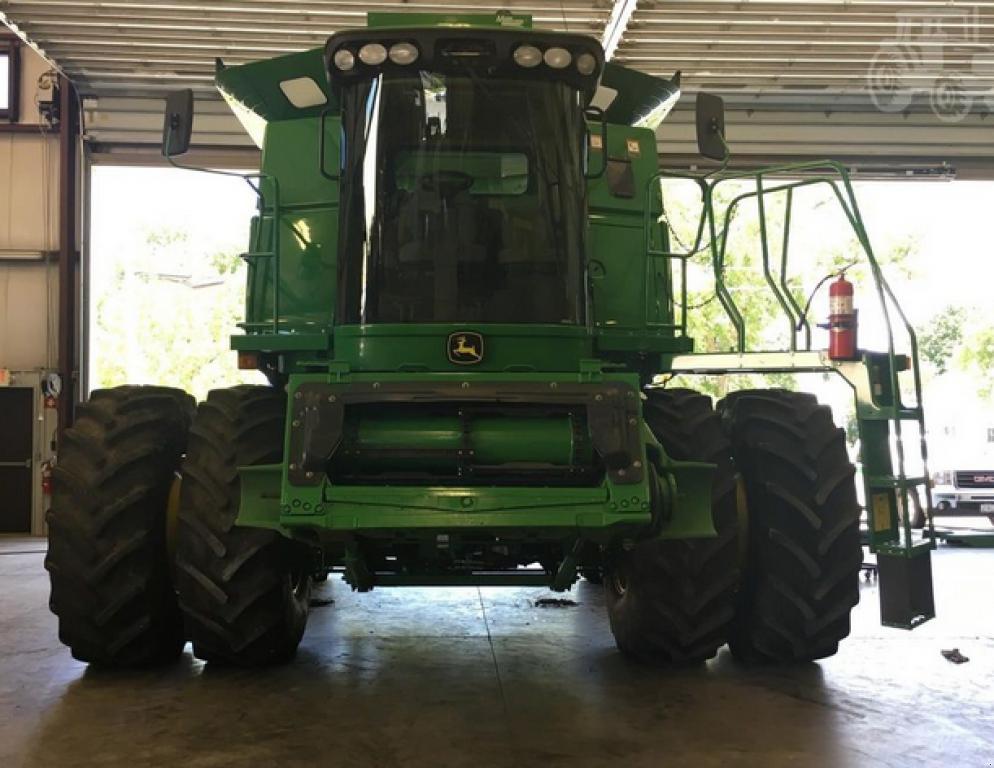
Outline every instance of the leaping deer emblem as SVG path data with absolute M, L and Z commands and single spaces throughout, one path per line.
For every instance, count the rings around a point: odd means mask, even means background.
M 459 364 L 468 364 L 480 362 L 482 358 L 482 338 L 478 334 L 460 333 L 449 337 L 449 357 L 452 362 Z

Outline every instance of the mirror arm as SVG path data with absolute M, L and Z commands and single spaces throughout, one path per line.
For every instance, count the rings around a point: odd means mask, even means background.
M 259 199 L 262 200 L 263 196 L 261 189 L 253 180 L 255 178 L 268 178 L 267 174 L 261 173 L 248 175 L 232 171 L 226 171 L 215 169 L 204 168 L 180 163 L 175 160 L 174 156 L 167 154 L 165 156 L 167 161 L 171 166 L 180 170 L 192 171 L 209 174 L 242 179 L 249 185 Z M 171 137 L 172 125 L 167 130 L 167 147 Z
M 598 107 L 588 107 L 584 113 L 593 113 L 599 116 L 601 125 L 601 152 L 603 160 L 599 171 L 593 175 L 588 172 L 584 174 L 587 180 L 593 180 L 601 178 L 605 174 L 608 163 L 608 125 L 605 111 Z

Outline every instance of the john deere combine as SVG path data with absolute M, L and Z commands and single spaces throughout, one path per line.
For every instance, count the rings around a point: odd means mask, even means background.
M 778 390 L 738 391 L 716 404 L 697 392 L 657 384 L 675 372 L 833 371 L 852 384 L 857 401 L 871 548 L 878 553 L 885 623 L 910 627 L 933 616 L 928 544 L 917 542 L 900 512 L 927 475 L 906 477 L 900 425 L 922 421 L 915 342 L 873 257 L 846 174 L 837 164 L 816 163 L 730 174 L 719 99 L 698 99 L 701 151 L 719 161 L 712 174 L 683 174 L 699 183 L 703 204 L 696 245 L 674 247 L 662 198 L 658 164 L 655 131 L 679 96 L 679 85 L 609 64 L 591 38 L 536 30 L 523 16 L 371 16 L 368 28 L 333 35 L 323 49 L 217 71 L 217 86 L 263 151 L 262 171 L 249 178 L 260 198 L 249 247 L 246 319 L 232 341 L 242 367 L 261 370 L 272 385 L 216 389 L 197 408 L 184 392 L 153 386 L 96 391 L 66 436 L 56 473 L 48 565 L 61 638 L 81 661 L 137 666 L 174 659 L 187 641 L 207 661 L 254 666 L 291 657 L 304 634 L 312 581 L 338 569 L 354 590 L 410 585 L 529 585 L 566 591 L 582 574 L 605 583 L 609 619 L 620 649 L 633 657 L 678 664 L 700 663 L 727 643 L 740 659 L 785 663 L 829 657 L 848 633 L 861 564 L 860 509 L 842 430 L 810 395 Z M 789 349 L 749 351 L 736 298 L 725 286 L 723 221 L 742 200 L 787 196 L 812 183 L 831 186 L 864 249 L 888 327 L 889 347 L 878 353 L 814 352 L 807 318 L 789 283 L 786 245 L 775 263 L 763 229 L 763 272 L 791 327 Z M 740 341 L 727 355 L 695 355 L 687 330 L 686 259 L 703 252 L 713 261 L 717 295 Z M 169 98 L 163 152 L 173 159 L 189 146 L 193 101 L 188 93 Z M 738 177 L 755 181 L 755 191 L 735 198 L 723 215 L 713 203 L 716 186 Z M 852 332 L 845 309 L 837 310 L 831 332 Z

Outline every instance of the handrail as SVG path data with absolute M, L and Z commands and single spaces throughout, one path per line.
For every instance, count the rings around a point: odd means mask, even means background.
M 812 345 L 811 324 L 789 286 L 788 269 L 790 234 L 794 210 L 794 191 L 804 187 L 826 184 L 831 188 L 862 250 L 869 268 L 886 332 L 889 379 L 896 414 L 906 410 L 900 385 L 897 361 L 896 326 L 900 326 L 909 345 L 915 403 L 918 413 L 922 414 L 922 386 L 917 335 L 880 266 L 865 228 L 848 171 L 839 163 L 834 161 L 810 161 L 775 166 L 758 171 L 728 171 L 723 168 L 706 175 L 661 171 L 649 180 L 645 216 L 646 250 L 650 267 L 655 258 L 679 259 L 684 266 L 681 284 L 681 333 L 686 334 L 687 314 L 686 262 L 702 250 L 701 239 L 706 226 L 711 238 L 708 244 L 714 273 L 715 294 L 736 334 L 736 352 L 747 353 L 745 322 L 724 280 L 731 223 L 742 203 L 755 197 L 757 202 L 763 278 L 790 324 L 789 345 L 791 353 L 798 350 L 798 333 L 804 331 L 803 349 L 810 352 Z M 688 253 L 652 250 L 649 238 L 651 213 L 648 196 L 663 178 L 694 180 L 702 187 L 702 209 L 693 250 Z M 775 276 L 770 262 L 769 233 L 766 199 L 775 194 L 785 194 L 784 230 L 780 255 L 779 274 Z M 714 198 L 719 184 L 748 179 L 754 182 L 754 189 L 736 195 L 725 206 L 719 231 Z M 906 456 L 902 436 L 901 418 L 893 420 L 898 478 L 907 478 Z M 923 414 L 919 419 L 923 474 L 929 476 Z M 901 483 L 898 493 L 904 509 L 909 509 L 909 487 Z M 910 515 L 905 514 L 904 521 L 905 542 L 911 541 Z M 795 177 L 793 181 L 775 181 L 770 187 L 764 182 L 775 176 Z M 932 507 L 931 490 L 926 482 L 925 491 L 928 507 Z

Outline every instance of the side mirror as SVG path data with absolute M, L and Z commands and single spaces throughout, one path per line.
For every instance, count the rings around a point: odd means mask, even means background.
M 187 152 L 190 146 L 194 109 L 193 91 L 189 89 L 171 92 L 167 96 L 163 128 L 162 147 L 162 154 L 167 157 L 171 157 L 181 155 Z
M 707 158 L 718 161 L 725 161 L 728 155 L 728 150 L 724 140 L 725 134 L 724 109 L 723 99 L 717 95 L 702 92 L 697 94 L 696 105 L 696 127 L 698 147 L 701 155 Z

